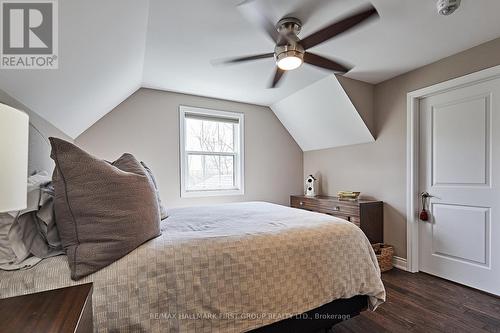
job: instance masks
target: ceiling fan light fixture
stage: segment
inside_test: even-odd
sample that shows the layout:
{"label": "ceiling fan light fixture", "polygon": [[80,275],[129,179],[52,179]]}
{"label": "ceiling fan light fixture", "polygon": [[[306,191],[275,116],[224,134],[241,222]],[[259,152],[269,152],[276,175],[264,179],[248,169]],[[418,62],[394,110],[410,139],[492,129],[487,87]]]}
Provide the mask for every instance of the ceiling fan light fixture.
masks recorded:
{"label": "ceiling fan light fixture", "polygon": [[284,52],[278,55],[276,61],[278,67],[283,70],[287,71],[296,69],[302,65],[303,61],[303,53],[295,51],[287,51],[289,52]]}
{"label": "ceiling fan light fixture", "polygon": [[277,62],[278,67],[283,70],[293,70],[301,66],[303,60],[299,58],[294,56],[290,56],[282,59]]}

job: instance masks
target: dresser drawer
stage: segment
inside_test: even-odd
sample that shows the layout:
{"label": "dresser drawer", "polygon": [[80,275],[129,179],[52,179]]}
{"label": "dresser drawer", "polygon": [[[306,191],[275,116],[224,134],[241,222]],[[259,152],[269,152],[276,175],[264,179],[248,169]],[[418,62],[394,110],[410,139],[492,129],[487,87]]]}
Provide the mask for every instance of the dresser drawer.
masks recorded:
{"label": "dresser drawer", "polygon": [[348,215],[335,212],[328,213],[328,211],[326,214],[339,218],[346,220],[354,224],[359,227],[360,227],[360,218],[357,216]]}
{"label": "dresser drawer", "polygon": [[303,209],[326,214],[347,220],[361,228],[368,238],[373,243],[378,243],[383,242],[383,204],[381,201],[369,200],[344,201],[334,197],[323,196],[309,197],[297,195],[290,197],[290,203],[291,207]]}
{"label": "dresser drawer", "polygon": [[331,212],[340,214],[344,215],[353,216],[359,217],[360,215],[359,207],[357,206],[347,205],[340,203],[336,203],[338,204],[332,204],[328,209],[332,211]]}
{"label": "dresser drawer", "polygon": [[350,223],[351,222],[359,227],[362,226],[360,225],[361,221],[359,217],[351,217],[350,219]]}
{"label": "dresser drawer", "polygon": [[338,216],[353,216],[359,218],[360,214],[359,210],[359,206],[346,203],[325,201],[317,198],[297,197],[291,196],[291,207],[304,209],[328,214]]}
{"label": "dresser drawer", "polygon": [[315,206],[315,202],[314,199],[310,198],[304,198],[294,197],[292,196],[290,200],[291,207],[297,208],[301,208],[306,209],[306,207],[311,207]]}

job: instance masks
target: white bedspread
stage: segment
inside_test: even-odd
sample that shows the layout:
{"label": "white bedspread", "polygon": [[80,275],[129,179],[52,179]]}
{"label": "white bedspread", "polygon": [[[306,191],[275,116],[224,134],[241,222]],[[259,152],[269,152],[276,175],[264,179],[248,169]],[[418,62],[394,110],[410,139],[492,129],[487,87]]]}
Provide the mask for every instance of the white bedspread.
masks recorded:
{"label": "white bedspread", "polygon": [[95,332],[241,332],[269,324],[293,315],[302,313],[337,299],[368,294],[372,310],[385,300],[385,293],[375,255],[367,239],[359,228],[349,222],[326,215],[260,202],[250,202],[202,207],[170,209],[168,218],[162,222],[162,235],[148,242],[115,263],[79,281],[71,281],[66,256],[48,258],[28,271],[0,272],[0,298],[52,289],[94,281],[93,307]]}

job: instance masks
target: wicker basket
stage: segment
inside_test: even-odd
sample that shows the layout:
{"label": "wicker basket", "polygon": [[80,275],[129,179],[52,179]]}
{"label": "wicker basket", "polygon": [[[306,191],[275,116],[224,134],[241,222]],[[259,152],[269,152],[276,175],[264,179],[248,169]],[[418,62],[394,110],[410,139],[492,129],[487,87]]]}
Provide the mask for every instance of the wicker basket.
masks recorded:
{"label": "wicker basket", "polygon": [[392,269],[393,268],[392,261],[394,251],[392,246],[380,243],[376,243],[378,244],[372,244],[372,246],[376,255],[377,259],[381,272],[385,272]]}

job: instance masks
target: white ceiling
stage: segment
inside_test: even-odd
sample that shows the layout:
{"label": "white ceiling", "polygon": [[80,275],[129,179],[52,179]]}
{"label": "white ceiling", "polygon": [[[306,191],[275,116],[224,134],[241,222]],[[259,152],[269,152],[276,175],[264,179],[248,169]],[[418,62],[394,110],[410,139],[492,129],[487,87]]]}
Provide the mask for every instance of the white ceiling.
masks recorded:
{"label": "white ceiling", "polygon": [[[273,58],[226,67],[212,66],[210,61],[214,59],[273,51],[273,44],[259,28],[248,23],[234,5],[238,0],[193,1],[193,0],[175,2],[151,0],[143,84],[149,87],[205,95],[265,105],[269,105],[328,75],[328,73],[308,65],[289,73],[279,89],[265,89],[273,72]],[[373,5],[379,10],[380,19],[369,23],[361,28],[342,35],[311,50],[320,54],[349,62],[356,67],[346,76],[366,82],[376,83],[500,36],[500,25],[498,21],[500,1],[482,0],[463,0],[461,8],[452,16],[444,17],[437,14],[434,0],[372,0]],[[305,36],[368,2],[361,0],[259,0],[275,21],[301,7],[307,8],[306,4],[319,4],[320,9],[315,11],[305,23],[300,36]],[[304,15],[300,11],[295,14],[302,20]]]}
{"label": "white ceiling", "polygon": [[[273,51],[273,44],[261,30],[246,21],[235,6],[240,0],[188,0],[178,1],[156,0],[59,0],[60,32],[60,70],[0,70],[0,88],[51,122],[72,137],[78,135],[141,86],[265,105],[270,105],[327,76],[327,72],[306,65],[286,75],[281,86],[275,90],[266,88],[274,67],[272,59],[226,67],[212,66],[211,60],[220,58]],[[400,74],[500,36],[498,17],[500,1],[486,0],[462,0],[462,6],[453,16],[443,17],[436,14],[435,0],[371,0],[381,17],[357,30],[340,36],[311,50],[322,55],[346,61],[355,66],[348,77],[372,83],[377,83]],[[301,19],[310,8],[319,7],[306,22],[300,36],[305,36],[367,2],[359,0],[260,0],[275,21],[283,16],[294,12]]]}

